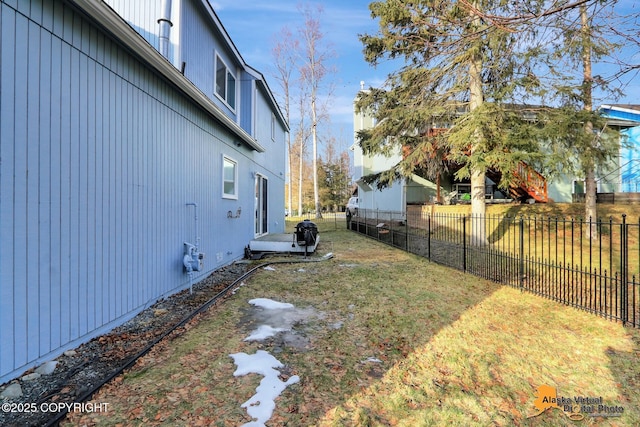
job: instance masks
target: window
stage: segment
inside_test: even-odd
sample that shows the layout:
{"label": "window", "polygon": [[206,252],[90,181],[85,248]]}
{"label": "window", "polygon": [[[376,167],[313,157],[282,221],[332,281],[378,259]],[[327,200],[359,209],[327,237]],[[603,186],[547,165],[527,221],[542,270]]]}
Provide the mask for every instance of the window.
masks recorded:
{"label": "window", "polygon": [[275,141],[276,135],[276,118],[274,113],[272,113],[271,118],[271,137],[272,141]]}
{"label": "window", "polygon": [[223,198],[238,199],[237,186],[237,179],[238,173],[237,162],[230,158],[224,155],[223,160]]}
{"label": "window", "polygon": [[215,92],[218,97],[225,101],[228,106],[232,109],[235,109],[236,78],[219,56],[216,56],[215,88]]}

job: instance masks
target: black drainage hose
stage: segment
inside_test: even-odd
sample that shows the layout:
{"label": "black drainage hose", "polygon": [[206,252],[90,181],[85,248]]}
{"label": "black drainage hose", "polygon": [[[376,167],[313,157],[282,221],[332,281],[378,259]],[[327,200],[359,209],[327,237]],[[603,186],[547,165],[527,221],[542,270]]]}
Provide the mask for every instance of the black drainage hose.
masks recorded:
{"label": "black drainage hose", "polygon": [[[131,367],[142,357],[148,353],[151,349],[163,339],[177,329],[183,326],[199,314],[206,310],[233,289],[246,278],[250,276],[256,271],[267,266],[274,264],[318,262],[332,259],[334,254],[330,253],[318,259],[278,260],[262,264],[251,269],[246,272],[225,288],[191,313],[181,320],[178,324],[174,325],[153,340],[144,348],[125,363],[91,389],[74,401],[71,405],[84,402],[91,398],[100,388]],[[43,426],[48,427],[58,426],[61,421],[67,416],[68,408],[58,413]]]}

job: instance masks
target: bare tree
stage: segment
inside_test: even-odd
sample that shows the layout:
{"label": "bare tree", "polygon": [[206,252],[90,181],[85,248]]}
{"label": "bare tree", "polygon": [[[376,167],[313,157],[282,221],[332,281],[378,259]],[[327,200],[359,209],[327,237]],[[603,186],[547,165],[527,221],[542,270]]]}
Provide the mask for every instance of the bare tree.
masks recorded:
{"label": "bare tree", "polygon": [[320,92],[325,79],[330,71],[328,64],[329,59],[335,55],[330,46],[323,41],[324,35],[320,26],[320,21],[314,17],[322,14],[321,6],[314,10],[306,7],[301,10],[304,17],[304,24],[298,29],[303,45],[302,50],[302,58],[300,72],[303,81],[308,90],[308,97],[312,146],[312,156],[314,191],[315,218],[321,218],[321,210],[318,186],[318,170],[317,166],[318,150],[318,125],[322,117],[320,113],[322,109],[319,103]]}
{"label": "bare tree", "polygon": [[296,133],[296,144],[298,148],[298,214],[302,216],[303,210],[303,194],[304,174],[303,176],[304,166],[305,149],[309,131],[305,124],[304,118],[306,117],[305,110],[306,98],[301,91],[298,99],[300,111],[300,119],[298,123],[298,127]]}
{"label": "bare tree", "polygon": [[[299,42],[293,36],[289,29],[285,26],[281,31],[276,40],[272,50],[276,71],[275,77],[279,84],[282,91],[281,100],[284,109],[286,121],[291,124],[291,102],[293,78],[293,74],[296,70],[295,57],[296,59],[296,53],[299,49]],[[287,175],[289,183],[287,198],[287,203],[288,211],[292,213],[292,173],[293,167],[292,150],[291,133],[287,133],[287,146],[288,168]]]}

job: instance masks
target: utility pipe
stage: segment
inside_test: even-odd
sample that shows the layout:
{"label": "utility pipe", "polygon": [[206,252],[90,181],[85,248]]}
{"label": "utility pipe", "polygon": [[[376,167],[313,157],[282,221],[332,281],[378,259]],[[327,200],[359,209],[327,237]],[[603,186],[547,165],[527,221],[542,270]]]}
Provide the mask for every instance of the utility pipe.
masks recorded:
{"label": "utility pipe", "polygon": [[172,0],[163,0],[162,9],[162,16],[156,21],[159,25],[159,52],[166,58],[170,60],[169,56],[170,38],[170,29],[173,25],[171,21],[171,16]]}

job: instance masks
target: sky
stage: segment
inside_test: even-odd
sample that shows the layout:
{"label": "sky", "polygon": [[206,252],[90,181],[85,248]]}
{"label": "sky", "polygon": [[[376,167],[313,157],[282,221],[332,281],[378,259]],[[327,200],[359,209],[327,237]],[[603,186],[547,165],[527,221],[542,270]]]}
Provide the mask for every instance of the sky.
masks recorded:
{"label": "sky", "polygon": [[212,6],[246,63],[262,73],[273,92],[279,90],[278,82],[274,78],[272,49],[275,44],[275,38],[286,25],[294,34],[304,19],[297,5],[321,5],[323,10],[322,15],[318,17],[321,25],[320,30],[325,34],[327,42],[336,54],[334,65],[336,69],[334,94],[331,99],[330,110],[333,135],[337,140],[340,151],[349,147],[353,142],[353,101],[360,88],[360,82],[364,81],[366,86],[380,87],[391,68],[389,63],[375,69],[366,62],[362,53],[362,45],[358,38],[358,34],[373,33],[377,32],[377,21],[372,20],[368,7],[370,0],[324,0],[318,3],[308,2],[304,3],[293,0],[211,0]]}
{"label": "sky", "polygon": [[[272,50],[276,37],[285,26],[289,27],[292,33],[302,24],[303,18],[298,5],[321,5],[323,9],[322,15],[318,17],[321,25],[321,31],[326,35],[327,41],[336,53],[335,91],[332,97],[330,111],[332,125],[331,130],[338,143],[338,149],[342,151],[353,144],[353,100],[360,87],[360,82],[364,81],[366,87],[380,87],[389,73],[394,70],[394,64],[387,63],[374,68],[365,61],[362,52],[362,45],[357,36],[361,34],[375,34],[378,29],[378,22],[372,19],[368,7],[372,0],[324,0],[320,1],[274,0],[210,0],[215,11],[246,63],[261,72],[274,93],[279,89],[278,83],[273,77],[274,73]],[[627,103],[640,104],[640,78],[636,77],[635,82],[626,88],[627,95],[615,103]],[[620,0],[620,4],[629,12],[637,12],[636,0]],[[632,52],[638,63],[640,54]]]}

